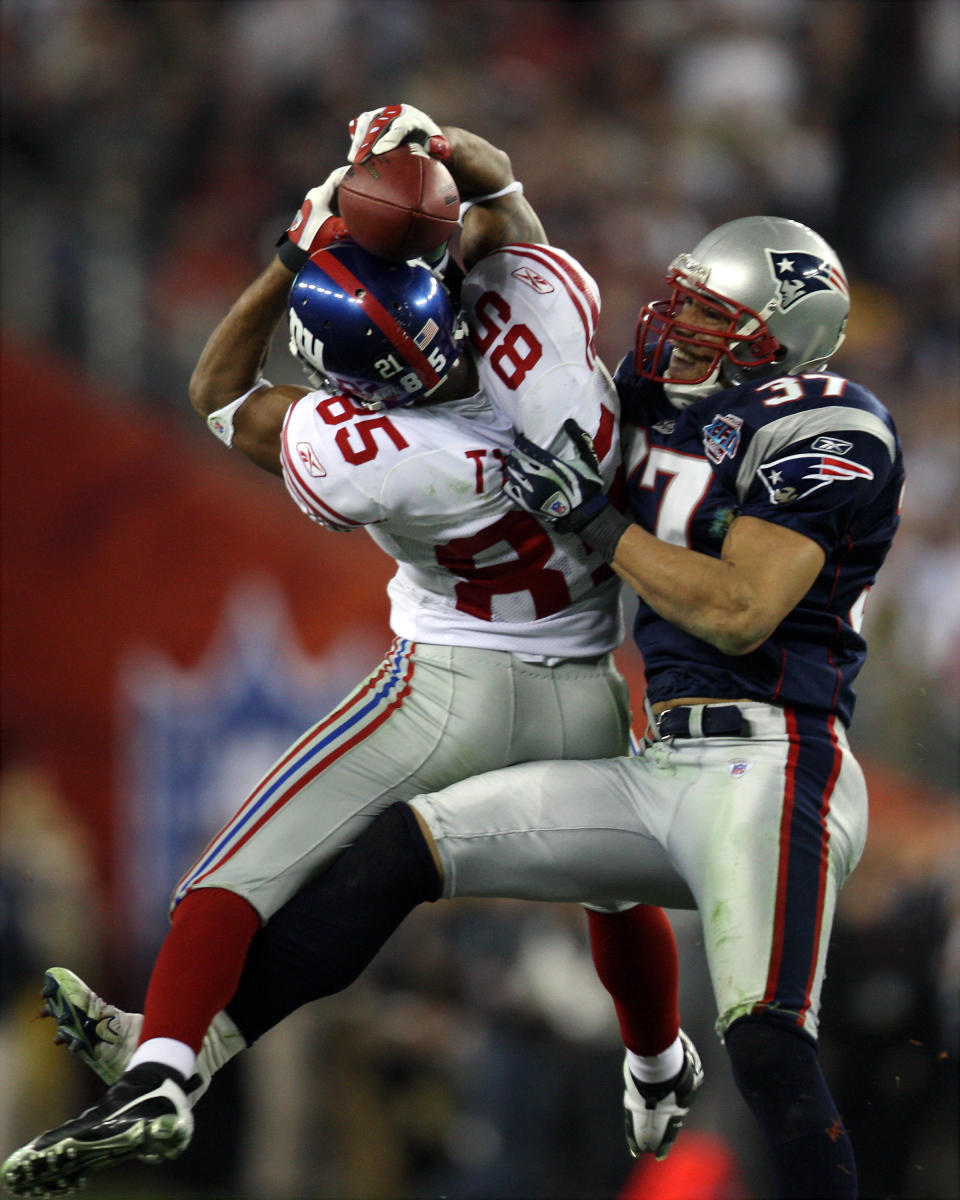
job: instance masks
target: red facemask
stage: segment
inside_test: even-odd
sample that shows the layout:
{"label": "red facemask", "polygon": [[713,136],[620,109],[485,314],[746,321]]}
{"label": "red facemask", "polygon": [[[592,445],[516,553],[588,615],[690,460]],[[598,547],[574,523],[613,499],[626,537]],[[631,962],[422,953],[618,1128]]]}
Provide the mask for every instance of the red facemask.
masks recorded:
{"label": "red facemask", "polygon": [[[739,369],[766,365],[775,361],[779,345],[756,312],[705,287],[680,268],[672,268],[665,279],[673,288],[670,300],[655,301],[644,306],[639,315],[635,343],[635,368],[640,376],[658,382],[669,382],[670,349],[677,344],[710,351],[710,357],[703,360],[702,373],[674,381],[679,385],[703,383],[711,378],[722,358],[726,357]],[[694,301],[711,315],[722,319],[724,324],[710,327],[679,318],[686,301]]]}

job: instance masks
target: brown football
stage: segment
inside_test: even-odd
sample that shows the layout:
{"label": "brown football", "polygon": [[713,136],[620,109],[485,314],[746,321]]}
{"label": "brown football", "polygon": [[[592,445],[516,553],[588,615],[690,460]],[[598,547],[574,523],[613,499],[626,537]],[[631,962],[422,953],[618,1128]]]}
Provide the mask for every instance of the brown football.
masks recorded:
{"label": "brown football", "polygon": [[419,150],[404,144],[384,153],[371,156],[362,163],[352,165],[339,185],[338,194],[340,213],[352,238],[368,252],[393,261],[412,259],[434,250],[451,237],[458,227],[459,193],[453,178],[443,163]]}

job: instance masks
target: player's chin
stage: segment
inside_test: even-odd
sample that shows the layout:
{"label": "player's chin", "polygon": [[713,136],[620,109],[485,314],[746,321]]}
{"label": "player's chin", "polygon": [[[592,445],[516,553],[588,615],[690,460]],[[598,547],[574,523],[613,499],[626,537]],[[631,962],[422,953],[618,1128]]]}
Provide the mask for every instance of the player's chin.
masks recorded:
{"label": "player's chin", "polygon": [[702,381],[710,374],[716,361],[716,356],[710,354],[696,355],[674,348],[671,354],[668,368],[664,377],[675,383],[693,383]]}

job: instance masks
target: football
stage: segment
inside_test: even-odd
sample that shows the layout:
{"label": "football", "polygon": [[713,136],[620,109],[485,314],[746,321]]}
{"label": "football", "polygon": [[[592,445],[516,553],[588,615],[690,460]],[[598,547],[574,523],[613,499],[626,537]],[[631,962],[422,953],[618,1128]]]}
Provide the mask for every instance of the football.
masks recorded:
{"label": "football", "polygon": [[340,214],[351,237],[370,253],[396,262],[416,258],[437,248],[457,231],[460,199],[456,184],[444,164],[416,147],[402,144],[395,149],[368,157],[364,162],[352,165],[339,185],[338,193]]}

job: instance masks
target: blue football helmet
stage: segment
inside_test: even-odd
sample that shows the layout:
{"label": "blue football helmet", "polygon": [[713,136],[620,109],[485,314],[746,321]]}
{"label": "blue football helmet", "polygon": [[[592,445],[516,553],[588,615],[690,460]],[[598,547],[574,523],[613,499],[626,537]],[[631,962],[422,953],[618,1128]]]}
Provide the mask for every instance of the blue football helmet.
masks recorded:
{"label": "blue football helmet", "polygon": [[290,350],[303,366],[312,385],[347,394],[363,406],[375,410],[406,406],[430,396],[444,381],[461,355],[465,326],[440,279],[425,265],[418,262],[389,262],[371,255],[351,241],[344,241],[315,252],[298,273],[292,285],[289,302]]}

